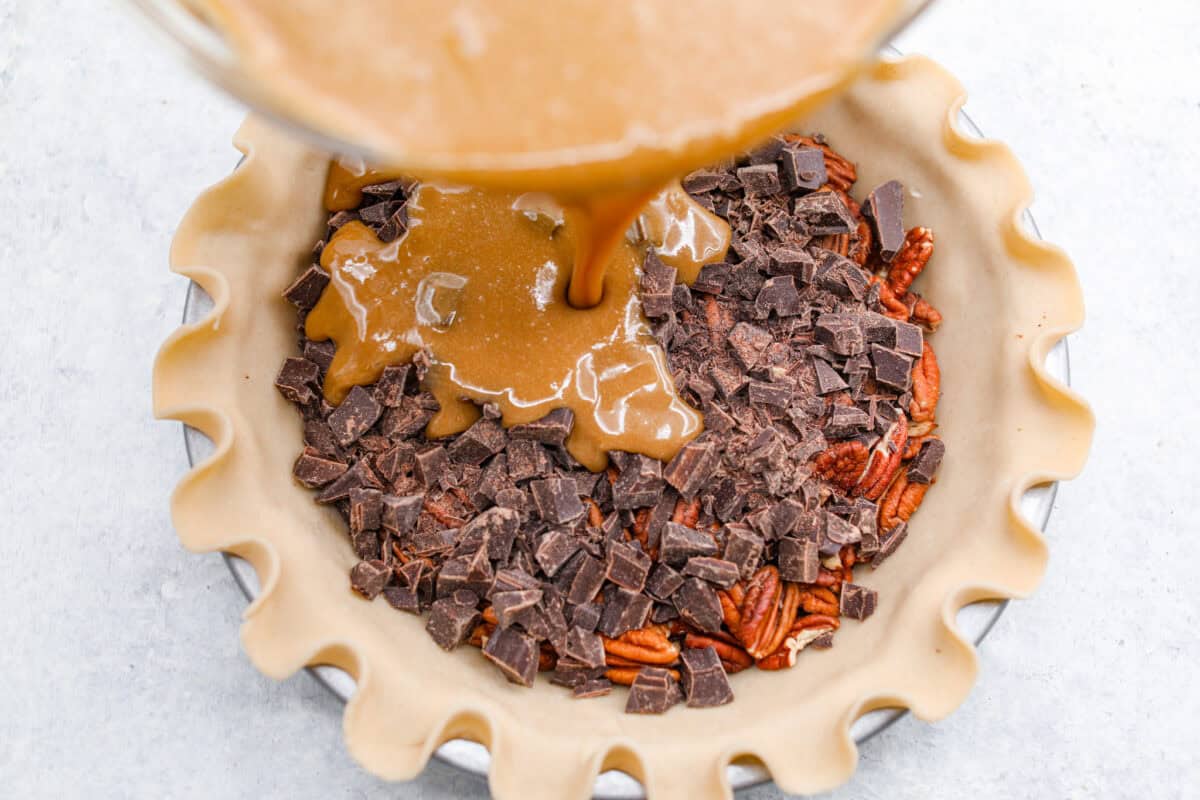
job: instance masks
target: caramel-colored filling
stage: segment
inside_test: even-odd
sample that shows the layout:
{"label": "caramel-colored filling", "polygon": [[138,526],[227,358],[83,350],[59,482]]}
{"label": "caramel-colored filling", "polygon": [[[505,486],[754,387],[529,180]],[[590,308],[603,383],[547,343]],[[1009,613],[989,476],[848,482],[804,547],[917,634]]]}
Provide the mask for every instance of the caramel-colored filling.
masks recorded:
{"label": "caramel-colored filling", "polygon": [[[639,268],[647,245],[626,236],[616,243],[599,305],[577,310],[567,302],[567,286],[580,232],[569,215],[544,195],[506,193],[424,183],[408,201],[409,231],[399,240],[385,245],[367,226],[355,221],[342,226],[327,244],[321,258],[333,281],[307,319],[307,334],[314,339],[333,339],[338,348],[324,386],[329,401],[339,403],[352,386],[376,381],[385,366],[409,361],[418,350],[427,348],[433,362],[425,383],[442,407],[426,431],[432,439],[463,431],[479,416],[476,403],[497,403],[505,426],[532,421],[561,406],[573,410],[576,425],[566,447],[578,461],[593,470],[603,469],[610,449],[638,452],[666,460],[702,430],[701,418],[675,391],[662,349],[650,335],[637,292]],[[646,238],[686,275],[695,275],[701,264],[722,259],[729,240],[728,226],[693,203],[679,201],[678,187],[650,205],[639,227],[650,232]],[[379,170],[364,184],[349,168],[333,166],[328,196],[351,199],[363,185],[395,177]]]}

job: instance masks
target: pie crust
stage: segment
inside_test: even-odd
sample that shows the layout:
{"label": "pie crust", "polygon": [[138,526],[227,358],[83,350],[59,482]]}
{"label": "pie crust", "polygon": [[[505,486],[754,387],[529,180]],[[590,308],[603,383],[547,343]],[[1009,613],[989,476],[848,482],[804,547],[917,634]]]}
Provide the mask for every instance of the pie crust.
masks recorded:
{"label": "pie crust", "polygon": [[179,227],[171,252],[171,269],[199,283],[214,299],[214,311],[200,323],[179,328],[163,345],[154,369],[154,413],[197,428],[216,442],[214,455],[183,477],[172,499],[174,522],[184,546],[198,552],[229,551],[251,562],[263,588],[246,613],[241,639],[253,663],[278,680],[310,664],[335,664],[355,677],[358,689],[344,713],[347,748],[364,767],[387,779],[413,779],[442,742],[458,737],[479,741],[491,750],[490,788],[498,798],[580,798],[589,796],[598,772],[618,768],[641,780],[651,798],[729,798],[725,767],[733,758],[759,758],[785,792],[806,794],[827,790],[850,778],[858,755],[848,730],[855,717],[878,707],[905,707],[925,721],[943,718],[962,702],[977,676],[976,651],[955,631],[956,610],[973,601],[1026,596],[1039,583],[1048,557],[1045,542],[1018,510],[1020,495],[1031,485],[1074,477],[1083,467],[1094,425],[1085,402],[1042,370],[1049,349],[1083,322],[1081,291],[1072,264],[1060,250],[1030,238],[1019,219],[1032,194],[1027,179],[1007,146],[968,137],[954,126],[965,94],[959,82],[929,59],[877,62],[843,95],[806,120],[803,129],[824,132],[840,151],[859,161],[860,188],[898,177],[909,189],[907,219],[937,231],[937,253],[918,286],[947,320],[934,338],[942,371],[941,433],[949,448],[936,490],[930,492],[903,547],[878,571],[860,568],[857,579],[880,592],[879,610],[868,622],[844,624],[831,651],[806,652],[789,672],[748,671],[731,678],[737,702],[713,709],[676,708],[657,718],[623,715],[624,691],[584,702],[541,679],[532,690],[510,684],[471,647],[446,654],[424,633],[424,618],[396,612],[380,598],[370,604],[351,592],[347,573],[356,560],[336,511],[316,505],[290,471],[302,443],[299,416],[272,386],[279,364],[296,346],[294,309],[280,298],[323,231],[322,190],[329,156],[251,117],[234,140],[246,157],[235,173],[200,196]]}

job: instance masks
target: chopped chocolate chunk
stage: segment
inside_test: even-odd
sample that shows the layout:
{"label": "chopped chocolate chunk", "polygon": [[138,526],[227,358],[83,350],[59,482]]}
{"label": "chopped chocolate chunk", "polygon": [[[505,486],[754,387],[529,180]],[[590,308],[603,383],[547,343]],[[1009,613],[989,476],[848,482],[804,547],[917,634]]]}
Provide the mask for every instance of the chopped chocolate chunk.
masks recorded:
{"label": "chopped chocolate chunk", "polygon": [[327,371],[331,365],[335,352],[334,342],[328,341],[316,342],[310,341],[306,341],[303,348],[303,352],[304,358],[316,363],[323,372]]}
{"label": "chopped chocolate chunk", "polygon": [[384,414],[379,430],[383,435],[397,439],[414,436],[423,432],[436,410],[426,406],[419,396],[405,396],[400,399],[400,405],[390,409]]}
{"label": "chopped chocolate chunk", "polygon": [[520,613],[535,606],[543,600],[543,592],[539,589],[523,589],[493,593],[491,599],[493,608],[497,616],[499,627],[506,628],[514,622]]}
{"label": "chopped chocolate chunk", "polygon": [[863,215],[873,224],[881,258],[890,263],[903,245],[905,238],[903,219],[904,191],[901,182],[893,180],[881,185],[872,191],[862,207]]}
{"label": "chopped chocolate chunk", "polygon": [[817,394],[825,395],[847,389],[848,385],[829,364],[820,359],[812,359],[817,381]]}
{"label": "chopped chocolate chunk", "polygon": [[852,356],[863,352],[866,346],[864,334],[853,314],[822,314],[815,320],[814,333],[817,342],[825,345],[835,354],[843,356]]}
{"label": "chopped chocolate chunk", "polygon": [[878,568],[894,553],[907,537],[907,522],[901,522],[896,526],[880,536],[879,548],[871,561],[872,568]]}
{"label": "chopped chocolate chunk", "polygon": [[942,440],[934,438],[923,442],[917,455],[908,466],[907,477],[911,482],[921,484],[931,484],[937,472],[945,453],[945,446]]}
{"label": "chopped chocolate chunk", "polygon": [[727,283],[730,273],[730,266],[725,263],[704,265],[690,287],[692,291],[712,295],[719,295]]}
{"label": "chopped chocolate chunk", "polygon": [[566,640],[566,648],[563,654],[589,667],[602,667],[606,664],[605,652],[601,638],[598,634],[574,626],[568,633]]}
{"label": "chopped chocolate chunk", "polygon": [[585,554],[572,580],[567,597],[568,602],[581,606],[592,601],[604,583],[606,571],[604,565],[599,559]]}
{"label": "chopped chocolate chunk", "polygon": [[408,221],[407,204],[401,204],[391,215],[386,222],[381,225],[377,233],[378,238],[385,244],[392,242],[399,238],[407,231]]}
{"label": "chopped chocolate chunk", "polygon": [[367,530],[376,530],[380,527],[383,507],[381,490],[356,487],[349,490],[349,513],[348,522],[351,534]]}
{"label": "chopped chocolate chunk", "polygon": [[572,690],[572,696],[577,699],[586,699],[604,696],[611,693],[613,685],[611,681],[605,678],[599,678],[595,679],[588,679],[574,686]]}
{"label": "chopped chocolate chunk", "polygon": [[646,592],[657,600],[666,601],[681,586],[684,580],[683,576],[665,563],[659,562],[654,565],[647,579],[645,587]]}
{"label": "chopped chocolate chunk", "polygon": [[819,576],[820,561],[819,548],[816,542],[789,538],[781,539],[778,546],[778,564],[780,576],[783,580],[801,583],[815,583]]}
{"label": "chopped chocolate chunk", "polygon": [[374,530],[366,530],[350,533],[351,546],[355,554],[359,559],[368,560],[380,558],[381,554],[381,540],[378,532]]}
{"label": "chopped chocolate chunk", "polygon": [[723,614],[715,588],[697,577],[688,577],[672,596],[672,600],[682,619],[689,624],[703,631],[714,633],[720,630],[723,620]]}
{"label": "chopped chocolate chunk", "polygon": [[690,174],[683,179],[682,184],[684,190],[693,195],[709,193],[720,187],[725,177],[725,173],[702,169]]}
{"label": "chopped chocolate chunk", "polygon": [[720,464],[720,451],[715,443],[693,441],[683,446],[663,471],[662,478],[674,488],[686,499],[692,499],[708,482]]}
{"label": "chopped chocolate chunk", "polygon": [[763,537],[749,526],[739,523],[731,523],[725,527],[725,548],[723,556],[725,560],[736,565],[742,578],[750,578],[756,570],[762,557],[764,549]]}
{"label": "chopped chocolate chunk", "polygon": [[393,574],[391,568],[382,561],[378,560],[359,561],[352,569],[350,575],[351,588],[360,595],[369,600],[374,599],[388,584]]}
{"label": "chopped chocolate chunk", "polygon": [[840,609],[841,615],[858,620],[864,620],[873,614],[876,609],[877,601],[877,591],[851,583],[843,582],[840,597]]}
{"label": "chopped chocolate chunk", "polygon": [[307,268],[284,292],[282,296],[299,309],[307,311],[313,308],[317,303],[330,281],[330,274],[315,264]]}
{"label": "chopped chocolate chunk", "polygon": [[[456,592],[467,587],[468,581],[467,575],[470,568],[469,559],[465,557],[456,557],[444,562],[436,577],[436,597],[441,598],[449,598]],[[443,539],[439,538],[439,544],[443,543]]]}
{"label": "chopped chocolate chunk", "polygon": [[573,480],[562,478],[548,478],[531,482],[529,487],[539,514],[544,521],[553,524],[562,524],[571,522],[582,516],[585,510],[577,492],[576,485]]}
{"label": "chopped chocolate chunk", "polygon": [[746,162],[752,165],[772,163],[778,160],[785,146],[785,140],[780,136],[773,136],[744,156]]}
{"label": "chopped chocolate chunk", "polygon": [[548,445],[562,446],[573,429],[574,418],[573,413],[570,409],[562,408],[550,412],[544,417],[533,422],[513,426],[508,430],[508,434],[511,439],[529,439]]}
{"label": "chopped chocolate chunk", "polygon": [[861,301],[868,290],[867,277],[861,268],[853,261],[837,253],[824,250],[814,276],[816,285],[847,301]]}
{"label": "chopped chocolate chunk", "polygon": [[[432,556],[449,552],[454,548],[456,529],[441,529],[443,530],[419,531],[411,536],[409,546],[413,555],[420,557]],[[463,576],[465,581],[465,568]],[[464,569],[466,564],[464,560]]]}
{"label": "chopped chocolate chunk", "polygon": [[768,264],[768,271],[773,275],[782,275],[791,276],[798,285],[803,286],[811,283],[814,277],[816,266],[815,262],[811,255],[804,250],[792,247],[778,247],[771,252]]}
{"label": "chopped chocolate chunk", "polygon": [[634,509],[654,505],[661,495],[664,485],[661,461],[638,454],[628,454],[627,458],[612,486],[612,496],[614,507],[618,509]]}
{"label": "chopped chocolate chunk", "polygon": [[858,226],[846,206],[834,191],[818,191],[795,200],[793,212],[795,218],[802,222],[810,234],[814,236],[843,234],[852,232]]}
{"label": "chopped chocolate chunk", "polygon": [[736,173],[737,178],[745,189],[747,195],[766,195],[778,193],[781,186],[778,165],[773,163],[765,163],[739,168]]}
{"label": "chopped chocolate chunk", "polygon": [[869,415],[856,407],[836,405],[832,409],[824,430],[825,435],[833,439],[847,438],[871,427],[872,419]]}
{"label": "chopped chocolate chunk", "polygon": [[320,370],[317,364],[306,359],[291,357],[286,359],[275,381],[275,386],[283,397],[290,402],[303,405],[312,401],[316,395],[313,389],[318,386],[320,378]]}
{"label": "chopped chocolate chunk", "polygon": [[769,332],[757,326],[744,322],[738,322],[730,332],[728,338],[728,344],[735,357],[745,370],[750,370],[757,364],[762,353],[774,340]]}
{"label": "chopped chocolate chunk", "polygon": [[779,161],[782,186],[788,192],[799,193],[815,191],[826,183],[827,175],[824,153],[818,149],[788,144],[780,155]]}
{"label": "chopped chocolate chunk", "polygon": [[473,604],[462,604],[455,598],[445,598],[433,602],[425,629],[437,645],[443,649],[449,651],[454,649],[468,638],[481,617]]}
{"label": "chopped chocolate chunk", "polygon": [[711,535],[674,522],[670,522],[665,525],[660,546],[660,560],[670,565],[678,567],[686,563],[689,558],[696,556],[715,556],[717,552],[717,545]]}
{"label": "chopped chocolate chunk", "polygon": [[453,472],[451,468],[449,457],[445,447],[441,445],[435,445],[415,455],[415,462],[414,475],[427,490],[443,485],[452,479]]}
{"label": "chopped chocolate chunk", "polygon": [[792,534],[796,532],[805,514],[804,506],[793,498],[788,498],[773,506],[767,516],[768,536],[773,539],[779,539]]}
{"label": "chopped chocolate chunk", "polygon": [[820,634],[808,644],[815,649],[828,649],[834,646],[833,630],[828,630]]}
{"label": "chopped chocolate chunk", "polygon": [[702,648],[685,648],[681,653],[680,670],[683,690],[689,707],[697,708],[714,707],[732,702],[734,696],[724,669],[715,648],[710,646]]}
{"label": "chopped chocolate chunk", "polygon": [[803,305],[795,283],[795,278],[791,275],[783,275],[767,279],[764,283],[755,301],[755,306],[762,317],[766,317],[769,313],[774,312],[780,318],[799,315],[803,310]]}
{"label": "chopped chocolate chunk", "polygon": [[328,417],[328,422],[339,444],[344,447],[350,445],[375,424],[382,412],[382,407],[369,392],[361,386],[354,386],[334,412]]}
{"label": "chopped chocolate chunk", "polygon": [[493,560],[504,561],[508,559],[520,526],[520,515],[510,508],[494,507],[481,513],[462,528],[462,535],[468,536],[479,530],[482,534],[482,539],[485,544],[488,557]]}
{"label": "chopped chocolate chunk", "polygon": [[515,626],[504,629],[499,629],[488,638],[483,650],[484,656],[497,666],[509,681],[526,686],[532,686],[537,673],[539,661],[539,649],[537,641],[531,636],[521,632]]}
{"label": "chopped chocolate chunk", "polygon": [[392,585],[383,589],[382,594],[390,606],[397,610],[415,614],[420,613],[421,607],[419,594],[417,589],[396,585]]}
{"label": "chopped chocolate chunk", "polygon": [[748,379],[744,374],[723,369],[714,365],[709,371],[709,375],[720,396],[727,402],[731,401],[741,388],[747,385]]}
{"label": "chopped chocolate chunk", "polygon": [[[673,296],[669,294],[642,294],[641,299],[643,312],[648,319],[660,319],[672,317],[674,310]],[[669,345],[663,344],[664,349]]]}
{"label": "chopped chocolate chunk", "polygon": [[907,357],[876,344],[872,344],[870,350],[872,362],[874,366],[874,379],[878,383],[900,391],[907,391],[911,383],[912,361]]}
{"label": "chopped chocolate chunk", "polygon": [[723,589],[729,589],[739,578],[739,569],[736,564],[719,558],[697,556],[689,559],[682,571],[683,575],[702,579]]}
{"label": "chopped chocolate chunk", "polygon": [[381,517],[381,524],[383,528],[398,537],[404,537],[413,531],[424,504],[424,497],[420,495],[399,496],[393,495],[383,495],[381,499],[382,510]]}
{"label": "chopped chocolate chunk", "polygon": [[652,563],[651,559],[635,544],[614,543],[608,547],[605,577],[614,584],[630,591],[639,592],[643,589]]}
{"label": "chopped chocolate chunk", "polygon": [[849,544],[855,544],[861,540],[861,531],[848,521],[835,514],[827,512],[824,515],[824,528],[821,549],[822,554],[834,554],[842,547]]}
{"label": "chopped chocolate chunk", "polygon": [[369,466],[368,461],[364,459],[356,462],[336,479],[330,483],[318,494],[316,499],[318,503],[327,504],[347,499],[352,488],[372,488],[381,490],[384,488]]}
{"label": "chopped chocolate chunk", "polygon": [[898,321],[874,312],[867,312],[857,317],[867,343],[877,343],[889,347],[895,346],[896,340],[896,326]]}
{"label": "chopped chocolate chunk", "polygon": [[295,463],[293,469],[293,474],[297,480],[305,486],[315,489],[325,486],[341,476],[347,471],[347,464],[339,461],[323,458],[306,452],[301,454]]}
{"label": "chopped chocolate chunk", "polygon": [[917,358],[921,357],[923,350],[924,338],[922,329],[916,325],[897,320],[892,322],[894,334],[891,341],[883,341],[879,343],[894,349],[899,353]]}
{"label": "chopped chocolate chunk", "polygon": [[752,380],[748,384],[748,395],[751,403],[757,405],[767,405],[782,409],[787,408],[796,392],[796,384],[787,380],[782,380],[775,382]]}
{"label": "chopped chocolate chunk", "polygon": [[582,546],[579,539],[562,529],[552,529],[542,536],[535,553],[535,559],[546,575],[553,577]]}
{"label": "chopped chocolate chunk", "polygon": [[667,669],[646,666],[640,669],[631,686],[624,709],[626,713],[649,714],[663,714],[679,701],[679,692],[675,678]]}
{"label": "chopped chocolate chunk", "polygon": [[488,458],[504,449],[507,439],[505,431],[497,421],[482,416],[465,431],[458,436],[447,449],[450,457],[459,462],[477,465],[481,464]]}
{"label": "chopped chocolate chunk", "polygon": [[601,633],[613,639],[629,631],[644,627],[652,605],[652,600],[646,595],[618,588],[605,602],[598,628]]}

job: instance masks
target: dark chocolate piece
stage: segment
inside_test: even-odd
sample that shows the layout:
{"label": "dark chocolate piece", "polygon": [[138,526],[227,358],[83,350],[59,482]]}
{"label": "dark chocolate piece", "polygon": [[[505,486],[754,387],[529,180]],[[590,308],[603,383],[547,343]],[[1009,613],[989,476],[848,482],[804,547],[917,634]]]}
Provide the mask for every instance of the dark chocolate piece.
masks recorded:
{"label": "dark chocolate piece", "polygon": [[378,560],[359,561],[352,569],[350,575],[351,588],[360,595],[369,600],[373,599],[387,586],[393,574],[391,568],[382,561]]}
{"label": "dark chocolate piece", "polygon": [[365,458],[356,462],[340,476],[326,486],[317,496],[316,501],[323,504],[333,503],[342,500],[348,499],[350,490],[354,488],[372,488],[381,490],[384,488],[370,467]]}
{"label": "dark chocolate piece", "polygon": [[727,676],[715,649],[711,646],[702,648],[686,648],[681,653],[680,669],[682,686],[689,707],[697,708],[714,707],[732,702],[734,698]]}
{"label": "dark chocolate piece", "polygon": [[852,232],[858,225],[838,195],[832,191],[818,191],[795,200],[793,212],[795,218],[804,224],[809,233],[814,236],[843,234]]}
{"label": "dark chocolate piece", "polygon": [[378,421],[383,409],[370,392],[360,386],[354,386],[342,402],[328,418],[328,423],[339,445],[346,447],[355,441]]}
{"label": "dark chocolate piece", "polygon": [[901,182],[891,180],[879,186],[871,192],[862,208],[862,213],[873,225],[881,259],[890,263],[903,245],[905,238],[903,219],[904,191]]}
{"label": "dark chocolate piece", "polygon": [[672,597],[673,603],[684,621],[703,631],[715,633],[720,630],[723,620],[723,614],[715,588],[698,578],[688,577]]}
{"label": "dark chocolate piece", "polygon": [[290,402],[302,405],[311,402],[316,396],[314,389],[318,388],[320,379],[320,370],[317,364],[306,359],[291,357],[286,359],[275,381],[275,386],[282,396]]}
{"label": "dark chocolate piece", "polygon": [[874,556],[871,561],[872,568],[878,568],[900,547],[907,535],[907,523],[902,521],[898,525],[880,536],[879,550]]}
{"label": "dark chocolate piece", "polygon": [[604,583],[606,571],[605,566],[598,558],[585,554],[571,582],[567,597],[568,602],[581,606],[592,601]]}
{"label": "dark chocolate piece", "polygon": [[368,530],[376,530],[380,527],[383,507],[381,490],[376,489],[355,487],[349,491],[349,510],[348,523],[351,534]]}
{"label": "dark chocolate piece", "polygon": [[714,539],[708,534],[674,522],[668,522],[664,527],[660,545],[660,560],[669,565],[679,567],[686,563],[689,558],[696,556],[716,556],[718,548]]}
{"label": "dark chocolate piece", "polygon": [[737,178],[744,188],[748,196],[776,194],[780,191],[781,185],[778,165],[771,163],[763,163],[740,168],[736,171]]}
{"label": "dark chocolate piece", "polygon": [[840,596],[840,612],[842,616],[858,620],[865,620],[875,612],[877,603],[877,591],[852,583],[843,583]]}
{"label": "dark chocolate piece", "polygon": [[577,699],[585,699],[599,697],[610,694],[613,686],[612,682],[605,678],[599,678],[595,679],[588,679],[574,686],[572,690],[572,696]]}
{"label": "dark chocolate piece", "polygon": [[911,384],[912,359],[874,343],[870,348],[871,358],[874,368],[874,378],[878,383],[902,392],[908,390]]}
{"label": "dark chocolate piece", "polygon": [[544,534],[538,544],[535,554],[535,559],[547,576],[553,577],[582,546],[579,539],[562,529],[553,529]]}
{"label": "dark chocolate piece", "polygon": [[415,462],[414,475],[427,490],[444,485],[452,475],[452,470],[448,454],[445,447],[441,445],[435,445],[415,455]]}
{"label": "dark chocolate piece", "polygon": [[913,483],[930,484],[937,472],[945,453],[945,446],[942,440],[934,438],[924,441],[916,457],[910,462],[907,472],[908,479]]}
{"label": "dark chocolate piece", "polygon": [[723,556],[725,560],[736,565],[742,578],[749,579],[756,570],[763,555],[764,547],[763,537],[758,533],[748,526],[740,523],[731,523],[725,527],[725,548]]}
{"label": "dark chocolate piece", "polygon": [[585,510],[577,492],[575,481],[564,478],[548,478],[531,481],[530,488],[534,503],[542,519],[551,524],[562,524],[571,522],[582,516]]}
{"label": "dark chocolate piece", "polygon": [[791,275],[783,275],[768,279],[764,283],[755,301],[755,306],[760,316],[765,317],[773,311],[779,318],[794,316],[801,314],[803,310],[803,304],[796,287],[795,278]]}
{"label": "dark chocolate piece", "polygon": [[605,577],[614,584],[630,591],[639,592],[644,588],[652,562],[649,556],[644,553],[639,546],[632,544],[613,543],[608,547]]}
{"label": "dark chocolate piece", "polygon": [[533,422],[516,425],[508,429],[508,434],[511,439],[530,439],[548,445],[563,446],[573,427],[574,420],[573,413],[570,409],[563,408],[553,410],[544,417]]}
{"label": "dark chocolate piece", "polygon": [[626,454],[625,462],[612,486],[612,496],[614,507],[620,510],[641,508],[654,505],[662,493],[664,484],[661,461],[638,454]]}
{"label": "dark chocolate piece", "polygon": [[825,435],[832,439],[842,439],[855,435],[859,432],[870,428],[872,424],[872,418],[860,409],[852,406],[835,405],[832,409],[828,420],[824,428]]}
{"label": "dark chocolate piece", "polygon": [[678,572],[663,562],[658,562],[653,567],[646,581],[645,591],[657,600],[666,601],[681,586],[684,580],[683,576]]}
{"label": "dark chocolate piece", "polygon": [[736,564],[719,558],[697,556],[689,559],[682,571],[683,575],[702,579],[722,589],[729,589],[739,578],[739,569]]}
{"label": "dark chocolate piece", "polygon": [[762,353],[773,341],[772,335],[767,331],[757,326],[744,322],[738,322],[730,332],[728,338],[728,344],[735,357],[745,370],[750,370],[757,364]]}
{"label": "dark chocolate piece", "polygon": [[781,539],[778,546],[778,565],[780,576],[783,580],[801,583],[815,583],[819,576],[820,560],[819,549],[816,542],[789,538]]}
{"label": "dark chocolate piece", "polygon": [[315,264],[307,268],[283,293],[284,298],[301,310],[310,310],[315,306],[330,281],[330,274]]}
{"label": "dark chocolate piece", "polygon": [[692,499],[709,481],[720,463],[720,450],[714,443],[693,441],[683,446],[662,473],[663,478],[686,499]]}
{"label": "dark chocolate piece", "polygon": [[646,666],[641,668],[630,687],[625,708],[625,713],[650,714],[660,714],[665,712],[678,702],[680,698],[676,680],[667,669]]}
{"label": "dark chocolate piece", "polygon": [[293,474],[298,481],[307,487],[315,489],[327,485],[344,474],[348,468],[347,464],[307,453],[302,453],[295,463],[293,469]]}
{"label": "dark chocolate piece", "polygon": [[813,359],[813,364],[817,381],[817,394],[825,395],[844,390],[849,388],[847,384],[828,363],[820,359]]}
{"label": "dark chocolate piece", "polygon": [[464,604],[451,596],[434,602],[426,625],[426,630],[437,645],[447,651],[453,650],[467,639],[480,619],[480,615],[474,604]]}
{"label": "dark chocolate piece", "polygon": [[730,265],[723,263],[704,265],[691,285],[692,291],[711,295],[719,295],[723,290],[730,276]]}
{"label": "dark chocolate piece", "polygon": [[839,313],[820,314],[814,323],[814,332],[816,341],[826,346],[834,353],[841,356],[851,356],[864,352],[866,345],[864,334],[855,315]]}
{"label": "dark chocolate piece", "polygon": [[414,528],[418,517],[424,505],[424,497],[420,495],[399,496],[393,495],[384,495],[381,499],[382,507],[381,524],[384,529],[399,537],[407,536]]}
{"label": "dark chocolate piece", "polygon": [[751,380],[748,384],[748,395],[751,403],[757,405],[767,405],[782,409],[787,408],[795,394],[796,388],[795,383],[785,380],[774,382]]}
{"label": "dark chocolate piece", "polygon": [[483,655],[497,666],[509,681],[526,686],[532,686],[537,673],[539,661],[539,647],[535,639],[513,627],[495,631],[489,638],[483,648]]}
{"label": "dark chocolate piece", "polygon": [[599,631],[612,639],[629,631],[642,628],[646,623],[653,602],[647,595],[618,589],[607,597],[598,626]]}
{"label": "dark chocolate piece", "polygon": [[897,320],[893,320],[893,335],[890,341],[882,341],[878,343],[891,348],[902,354],[916,358],[920,358],[923,352],[924,337],[922,329],[917,325]]}
{"label": "dark chocolate piece", "polygon": [[497,617],[499,627],[506,628],[514,622],[520,613],[535,606],[542,601],[543,593],[540,589],[523,589],[511,591],[497,592],[492,594],[491,599],[492,605]]}
{"label": "dark chocolate piece", "polygon": [[497,421],[482,417],[465,431],[458,435],[447,449],[450,457],[458,462],[479,465],[488,458],[503,450],[507,441],[507,434]]}
{"label": "dark chocolate piece", "polygon": [[789,192],[799,193],[816,191],[827,182],[827,174],[824,153],[818,149],[789,144],[783,149],[779,159],[781,181],[784,189]]}
{"label": "dark chocolate piece", "polygon": [[597,634],[574,626],[567,634],[565,650],[562,654],[592,668],[605,666],[606,661],[602,638]]}

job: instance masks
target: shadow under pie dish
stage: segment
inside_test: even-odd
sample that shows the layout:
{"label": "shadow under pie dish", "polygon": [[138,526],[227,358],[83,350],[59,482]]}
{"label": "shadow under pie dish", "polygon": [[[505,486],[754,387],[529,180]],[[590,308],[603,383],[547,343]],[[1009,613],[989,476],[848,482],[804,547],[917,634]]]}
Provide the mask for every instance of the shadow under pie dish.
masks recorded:
{"label": "shadow under pie dish", "polygon": [[[1073,271],[1060,254],[1021,235],[1015,216],[1028,199],[1024,178],[1003,147],[963,139],[950,125],[962,90],[926,60],[912,59],[876,67],[847,94],[804,123],[859,160],[860,186],[871,187],[895,177],[913,190],[908,217],[937,231],[938,261],[922,288],[948,320],[936,338],[944,385],[955,387],[937,416],[950,453],[940,481],[920,513],[920,532],[867,581],[884,599],[869,624],[844,626],[834,647],[782,674],[741,673],[733,680],[737,703],[703,711],[678,709],[659,717],[623,717],[615,697],[579,702],[552,686],[512,687],[466,648],[446,656],[425,635],[418,619],[351,595],[344,576],[357,560],[333,515],[315,507],[289,477],[299,435],[296,421],[271,387],[281,360],[294,351],[294,317],[277,296],[304,263],[325,219],[319,201],[328,159],[251,121],[238,137],[249,158],[234,176],[201,199],[179,231],[172,263],[214,295],[217,310],[207,323],[181,332],[165,348],[156,372],[156,410],[203,430],[217,442],[217,453],[181,484],[175,510],[180,536],[193,549],[227,549],[251,560],[263,578],[264,593],[251,609],[242,635],[253,660],[270,675],[284,675],[307,663],[335,663],[357,677],[360,689],[347,710],[347,740],[352,753],[371,770],[394,779],[414,775],[441,740],[462,736],[483,741],[492,752],[492,788],[498,795],[585,795],[600,768],[618,767],[642,780],[651,796],[723,794],[723,765],[742,755],[758,757],[786,791],[815,791],[845,780],[853,769],[854,747],[845,732],[855,715],[879,706],[907,707],[926,719],[944,715],[960,702],[974,677],[974,653],[952,630],[953,612],[965,602],[1027,593],[1041,574],[1045,548],[1013,510],[1024,487],[1065,476],[1081,467],[1091,419],[1075,398],[1040,375],[1043,355],[1081,316]],[[813,741],[813,725],[828,732],[800,753],[788,741]]]}

